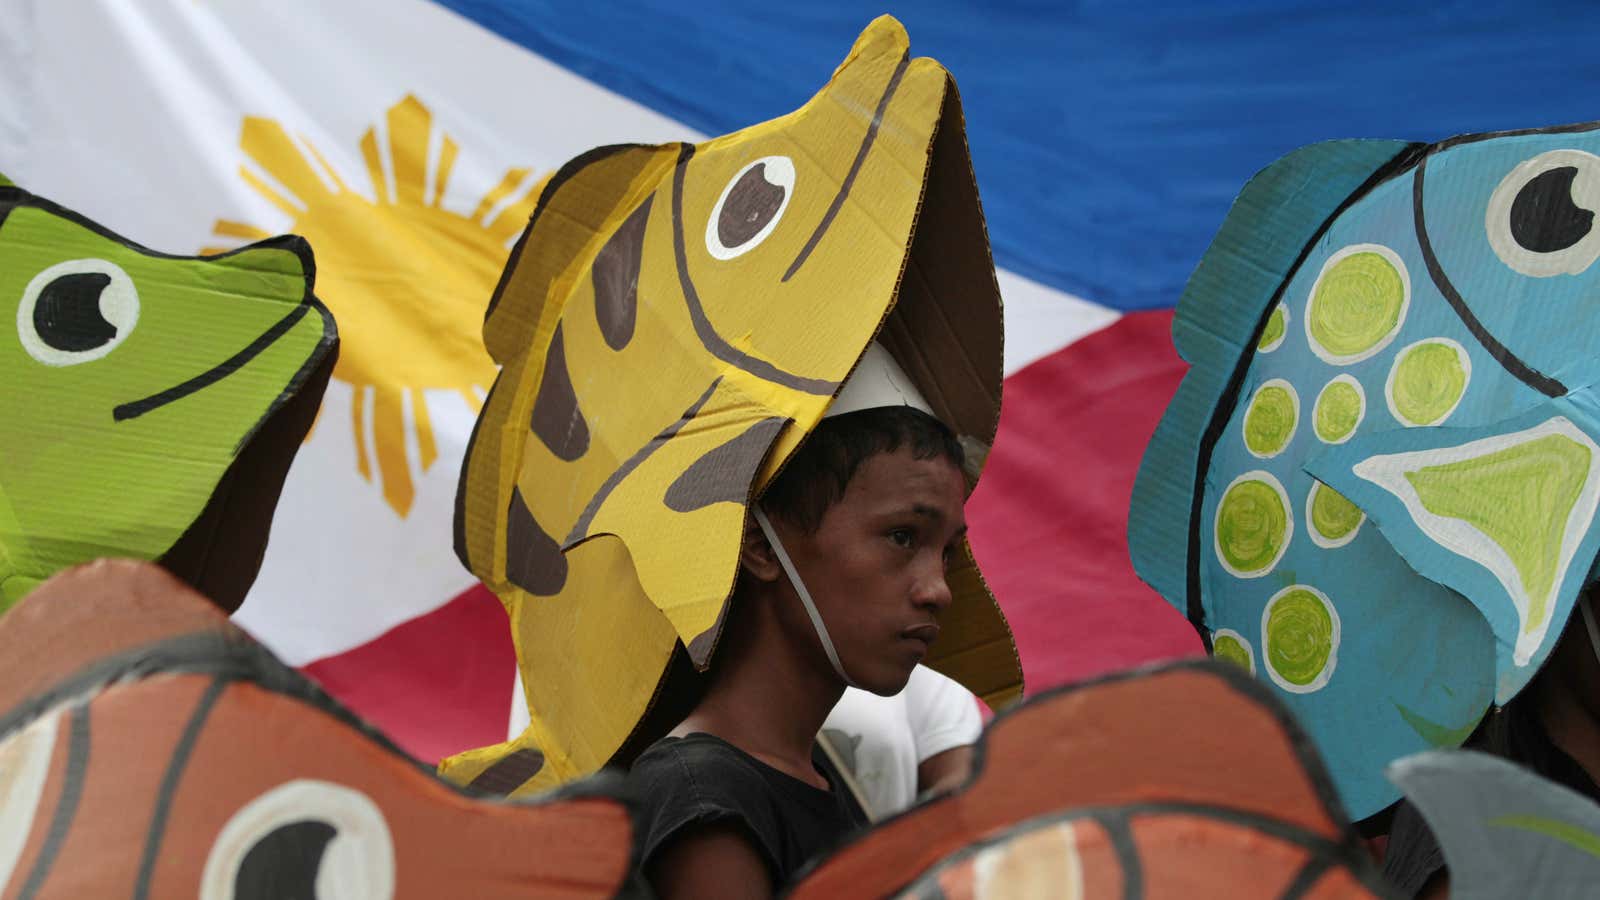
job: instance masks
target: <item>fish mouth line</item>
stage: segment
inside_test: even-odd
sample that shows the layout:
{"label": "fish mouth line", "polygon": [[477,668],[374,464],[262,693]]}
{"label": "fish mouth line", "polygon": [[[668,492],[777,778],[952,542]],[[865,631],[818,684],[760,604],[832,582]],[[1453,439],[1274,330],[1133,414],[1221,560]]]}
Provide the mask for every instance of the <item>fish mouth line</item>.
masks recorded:
{"label": "fish mouth line", "polygon": [[113,409],[113,420],[119,422],[134,419],[195,393],[219,381],[243,367],[274,344],[306,315],[311,308],[311,303],[302,302],[244,348],[219,364],[174,386],[141,399],[120,404]]}

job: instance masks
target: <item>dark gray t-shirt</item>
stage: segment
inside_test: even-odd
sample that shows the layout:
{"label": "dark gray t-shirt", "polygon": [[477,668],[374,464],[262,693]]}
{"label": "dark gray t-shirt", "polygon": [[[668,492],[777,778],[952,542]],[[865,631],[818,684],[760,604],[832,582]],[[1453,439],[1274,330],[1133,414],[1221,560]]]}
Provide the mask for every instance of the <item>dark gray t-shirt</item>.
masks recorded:
{"label": "dark gray t-shirt", "polygon": [[826,778],[832,790],[822,790],[771,767],[724,740],[708,734],[696,733],[680,738],[666,737],[647,748],[635,761],[628,776],[628,788],[644,809],[640,819],[640,865],[646,869],[660,850],[689,827],[726,824],[742,830],[767,865],[775,888],[787,882],[806,862],[835,846],[845,836],[868,821],[840,776],[819,748],[812,747],[813,766]]}

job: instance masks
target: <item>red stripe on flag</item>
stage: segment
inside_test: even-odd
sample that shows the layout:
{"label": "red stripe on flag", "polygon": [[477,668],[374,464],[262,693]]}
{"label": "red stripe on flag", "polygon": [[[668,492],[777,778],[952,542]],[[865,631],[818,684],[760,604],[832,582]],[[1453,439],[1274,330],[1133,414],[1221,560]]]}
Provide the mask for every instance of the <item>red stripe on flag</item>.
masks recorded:
{"label": "red stripe on flag", "polygon": [[[980,487],[967,509],[975,550],[1014,630],[1031,691],[1154,660],[1198,653],[1201,645],[1187,621],[1134,575],[1127,551],[1126,522],[1132,484],[1145,446],[1186,367],[1171,348],[1169,310],[1133,314],[1006,378],[1003,421]],[[505,740],[515,663],[506,616],[497,598],[477,585],[435,611],[406,622],[352,650],[311,663],[302,670],[419,759],[431,763],[452,752]]]}
{"label": "red stripe on flag", "polygon": [[430,613],[412,619],[351,650],[310,663],[301,670],[363,718],[380,729],[411,754],[428,764],[465,749],[500,742],[506,739],[516,664],[506,613],[498,598],[478,584]]}
{"label": "red stripe on flag", "polygon": [[1187,620],[1135,576],[1129,556],[1126,533],[1131,490],[1144,449],[1186,368],[1173,349],[1170,336],[1171,310],[1133,313],[1006,378],[1001,426],[979,488],[966,508],[974,550],[1015,634],[1030,692],[1153,660],[1200,653],[1200,642]]}

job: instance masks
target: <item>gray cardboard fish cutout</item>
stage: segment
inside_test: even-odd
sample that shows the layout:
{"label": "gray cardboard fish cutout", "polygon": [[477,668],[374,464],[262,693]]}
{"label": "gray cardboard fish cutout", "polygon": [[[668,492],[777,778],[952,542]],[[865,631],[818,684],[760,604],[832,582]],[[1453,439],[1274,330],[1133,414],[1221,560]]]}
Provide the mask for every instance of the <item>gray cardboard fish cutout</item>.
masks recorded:
{"label": "gray cardboard fish cutout", "polygon": [[1449,871],[1451,900],[1485,900],[1518,897],[1558,900],[1592,898],[1600,893],[1600,804],[1499,757],[1472,751],[1432,751],[1404,758],[1391,765],[1386,773],[1423,815],[1441,847]]}

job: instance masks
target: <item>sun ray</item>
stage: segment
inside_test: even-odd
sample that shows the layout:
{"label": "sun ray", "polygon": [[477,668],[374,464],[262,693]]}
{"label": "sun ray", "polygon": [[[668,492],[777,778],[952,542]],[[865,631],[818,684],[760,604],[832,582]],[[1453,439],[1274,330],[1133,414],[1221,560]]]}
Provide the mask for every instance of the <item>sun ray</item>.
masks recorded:
{"label": "sun ray", "polygon": [[526,226],[543,188],[542,181],[525,192],[514,202],[506,206],[494,220],[486,226],[491,237],[498,243],[502,243],[521,233]]}
{"label": "sun ray", "polygon": [[512,168],[505,173],[499,183],[485,195],[479,203],[470,217],[473,221],[482,223],[489,212],[515,190],[529,174],[530,170],[525,168]]}
{"label": "sun ray", "polygon": [[374,385],[373,421],[374,440],[383,495],[390,506],[398,510],[409,510],[414,499],[414,487],[406,457],[405,422],[402,391],[391,384]]}
{"label": "sun ray", "polygon": [[198,250],[198,254],[202,256],[213,256],[233,251],[239,248],[235,246],[204,246]]}
{"label": "sun ray", "polygon": [[387,112],[390,158],[393,170],[397,205],[425,206],[424,190],[427,184],[426,173],[429,137],[432,129],[431,113],[413,96],[409,94]]}
{"label": "sun ray", "polygon": [[351,413],[358,472],[363,479],[370,482],[372,478],[366,437],[365,416],[366,386],[357,384],[352,396]]}
{"label": "sun ray", "polygon": [[526,227],[536,202],[535,198],[530,196],[506,208],[487,229],[497,243],[505,244],[521,234]]}
{"label": "sun ray", "polygon": [[424,390],[414,386],[410,391],[415,433],[418,443],[420,469],[426,472],[437,459],[438,454]]}
{"label": "sun ray", "polygon": [[440,155],[435,174],[433,208],[440,208],[443,200],[458,151],[458,146],[447,134],[442,140]]}
{"label": "sun ray", "polygon": [[374,193],[377,202],[381,204],[392,203],[387,188],[387,180],[384,174],[376,137],[375,129],[368,128],[360,141],[360,148]]}
{"label": "sun ray", "polygon": [[[520,232],[542,189],[529,168],[509,168],[496,186],[478,201],[470,217],[443,204],[462,149],[451,136],[435,129],[432,112],[417,98],[408,94],[362,132],[359,142],[360,157],[373,191],[370,197],[349,187],[360,182],[359,173],[341,173],[314,143],[268,119],[246,118],[239,143],[256,165],[239,170],[244,182],[292,219],[290,230],[302,235],[316,248],[318,267],[315,291],[340,322],[342,347],[332,378],[351,386],[350,415],[356,471],[368,483],[376,481],[384,503],[398,516],[407,517],[417,496],[417,481],[441,459],[428,403],[430,392],[455,392],[477,413],[496,370],[481,345],[482,314],[508,253],[507,243]],[[213,226],[218,238],[244,241],[265,238],[267,232],[251,224],[220,218]],[[234,250],[220,242],[206,252]]]}
{"label": "sun ray", "polygon": [[346,192],[350,190],[337,170],[327,159],[320,150],[309,138],[302,134],[301,140],[323,170],[334,183],[340,192]]}
{"label": "sun ray", "polygon": [[294,204],[243,165],[238,170],[241,178],[267,200],[290,217],[297,218],[306,211]]}
{"label": "sun ray", "polygon": [[[532,200],[536,201],[538,195],[533,191],[535,187],[542,187],[541,180],[531,175],[524,180],[515,188],[499,200],[497,206],[484,215],[485,227],[491,234],[502,233],[509,221],[513,226],[513,230],[519,232],[526,223],[525,219],[519,222],[516,217],[514,207],[530,201],[530,194]],[[511,217],[507,218],[509,212]]]}
{"label": "sun ray", "polygon": [[253,225],[229,220],[217,220],[213,229],[213,234],[219,237],[237,238],[244,240],[262,240],[272,236],[271,232]]}
{"label": "sun ray", "polygon": [[313,169],[283,127],[274,121],[256,117],[247,117],[244,124],[241,145],[247,154],[266,170],[304,206],[309,207],[329,194],[326,185]]}

